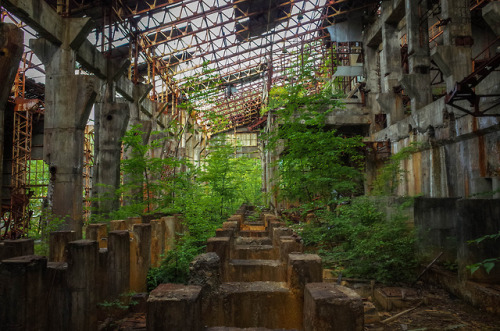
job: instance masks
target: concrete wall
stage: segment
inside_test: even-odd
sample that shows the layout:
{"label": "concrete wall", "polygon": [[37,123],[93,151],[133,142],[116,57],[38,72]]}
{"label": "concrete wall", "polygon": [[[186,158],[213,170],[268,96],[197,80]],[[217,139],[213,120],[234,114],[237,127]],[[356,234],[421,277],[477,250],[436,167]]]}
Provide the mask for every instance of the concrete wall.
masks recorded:
{"label": "concrete wall", "polygon": [[422,197],[415,200],[414,211],[415,226],[418,238],[417,244],[419,253],[424,262],[430,262],[442,252],[441,263],[446,262],[450,265],[458,263],[458,274],[461,279],[493,283],[500,281],[500,266],[496,266],[487,274],[483,267],[472,275],[466,266],[491,258],[497,258],[500,254],[500,240],[486,240],[478,244],[470,243],[470,241],[486,235],[494,234],[500,232],[500,221],[498,217],[500,213],[500,199],[470,199],[448,198],[426,198]]}

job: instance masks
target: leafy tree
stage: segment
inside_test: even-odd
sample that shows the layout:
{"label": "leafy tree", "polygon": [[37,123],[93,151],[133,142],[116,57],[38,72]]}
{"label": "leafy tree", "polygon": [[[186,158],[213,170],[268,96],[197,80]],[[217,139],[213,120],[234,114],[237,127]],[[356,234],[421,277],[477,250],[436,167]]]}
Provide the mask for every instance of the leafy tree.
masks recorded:
{"label": "leafy tree", "polygon": [[360,152],[362,145],[361,137],[348,137],[326,127],[327,116],[336,108],[342,108],[339,98],[331,93],[331,86],[322,84],[321,76],[317,75],[314,69],[314,57],[306,52],[297,66],[292,69],[297,74],[293,84],[274,88],[270,91],[269,100],[269,106],[265,109],[276,116],[278,125],[266,135],[268,150],[275,151],[284,144],[284,151],[280,156],[277,164],[278,170],[279,192],[284,200],[318,204],[322,206],[332,205],[345,198],[359,192],[361,186],[363,158]]}

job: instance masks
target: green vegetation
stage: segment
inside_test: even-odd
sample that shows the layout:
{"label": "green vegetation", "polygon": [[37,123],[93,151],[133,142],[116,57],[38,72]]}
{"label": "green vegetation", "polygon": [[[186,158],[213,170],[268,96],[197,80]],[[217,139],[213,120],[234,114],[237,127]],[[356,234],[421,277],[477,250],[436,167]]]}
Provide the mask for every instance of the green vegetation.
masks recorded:
{"label": "green vegetation", "polygon": [[[415,237],[401,213],[389,219],[378,207],[378,203],[373,198],[361,197],[363,180],[363,145],[360,136],[346,136],[327,127],[325,121],[332,110],[342,108],[337,96],[332,94],[330,84],[324,84],[318,93],[311,93],[309,88],[321,86],[321,81],[313,67],[311,58],[306,53],[296,72],[297,78],[293,84],[271,90],[268,110],[277,117],[276,129],[267,135],[267,148],[272,151],[283,150],[277,163],[278,199],[300,205],[296,209],[284,212],[300,213],[303,218],[307,214],[308,223],[295,220],[290,225],[300,233],[308,250],[316,252],[322,257],[326,267],[332,268],[346,276],[373,279],[383,282],[410,281],[414,275],[416,263],[414,248]],[[389,195],[394,193],[404,173],[399,164],[418,148],[413,145],[392,156],[380,173],[376,182],[375,192],[379,195]]]}
{"label": "green vegetation", "polygon": [[415,237],[412,230],[408,226],[404,217],[399,215],[387,220],[386,215],[377,208],[377,201],[366,197],[360,197],[351,200],[349,204],[339,206],[334,213],[326,211],[319,213],[316,221],[300,225],[305,246],[316,251],[321,255],[326,266],[348,277],[372,279],[385,283],[410,281],[414,276],[416,264],[414,247]]}
{"label": "green vegetation", "polygon": [[[487,273],[489,274],[493,268],[494,268],[497,263],[500,263],[500,257],[495,257],[497,258],[489,258],[477,263],[467,266],[467,270],[468,268],[472,274],[481,268],[484,268]],[[498,240],[500,237],[500,230],[498,233],[494,234],[486,235],[476,239],[468,242],[469,244],[473,244],[480,245],[483,241],[488,240]]]}

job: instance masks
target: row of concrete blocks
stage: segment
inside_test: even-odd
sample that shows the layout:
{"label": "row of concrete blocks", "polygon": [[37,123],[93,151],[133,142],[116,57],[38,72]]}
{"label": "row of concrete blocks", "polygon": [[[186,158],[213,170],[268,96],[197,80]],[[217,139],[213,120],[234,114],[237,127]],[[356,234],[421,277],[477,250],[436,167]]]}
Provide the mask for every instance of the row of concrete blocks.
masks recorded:
{"label": "row of concrete blocks", "polygon": [[[288,255],[288,278],[286,282],[220,282],[221,261],[215,253],[211,252],[197,257],[191,267],[191,285],[169,284],[162,284],[150,293],[147,312],[147,331],[169,330],[196,331],[219,327],[256,328],[319,331],[336,331],[363,330],[364,322],[364,310],[362,301],[359,295],[351,289],[331,283],[322,283],[322,270],[320,257],[314,254],[294,253]],[[206,277],[195,277],[200,273]]]}
{"label": "row of concrete blocks", "polygon": [[[190,285],[162,284],[151,292],[148,301],[147,330],[221,330],[225,328],[250,328],[312,330],[362,330],[364,321],[363,305],[360,297],[350,289],[330,283],[322,283],[322,267],[320,257],[314,254],[302,254],[302,242],[287,228],[274,217],[264,216],[261,221],[251,225],[244,221],[244,215],[237,214],[224,223],[222,229],[218,229],[215,237],[207,241],[207,253],[197,257],[192,263],[190,269]],[[258,274],[242,277],[230,262],[233,258],[275,260],[274,269],[286,269],[279,273],[278,281],[254,281],[260,279]],[[251,239],[246,241],[260,243],[266,242],[266,245],[236,245],[242,238]],[[237,282],[232,281],[233,277],[241,280]]]}
{"label": "row of concrete blocks", "polygon": [[[98,239],[69,241],[76,235],[71,232],[56,232],[51,237],[51,254],[53,259],[60,262],[49,262],[46,257],[33,255],[33,239],[3,241],[0,250],[3,259],[0,264],[0,325],[10,330],[97,330],[95,310],[99,302],[111,301],[129,292],[145,292],[147,273],[151,264],[152,250],[159,256],[166,245],[161,244],[165,235],[160,222],[152,221],[148,224],[130,224],[133,231],[123,230],[106,232],[106,225],[92,225],[87,228],[87,237]],[[128,226],[127,222],[119,221],[114,223]],[[98,248],[105,241],[107,248]],[[152,245],[152,238],[158,241],[157,245]],[[152,228],[159,230],[152,236]]]}

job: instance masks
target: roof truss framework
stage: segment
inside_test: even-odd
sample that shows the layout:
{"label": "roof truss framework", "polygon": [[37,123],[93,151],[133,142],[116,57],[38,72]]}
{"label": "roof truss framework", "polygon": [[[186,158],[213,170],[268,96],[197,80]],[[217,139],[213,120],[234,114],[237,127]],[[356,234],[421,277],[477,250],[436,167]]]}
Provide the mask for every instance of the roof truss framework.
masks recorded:
{"label": "roof truss framework", "polygon": [[[96,23],[96,27],[88,39],[109,57],[129,58],[131,62],[129,76],[132,80],[152,83],[154,87],[151,98],[161,100],[159,96],[173,95],[177,100],[193,88],[193,81],[197,82],[196,88],[212,87],[211,98],[218,109],[212,110],[222,114],[248,108],[238,101],[252,95],[262,101],[262,92],[269,89],[271,85],[285,82],[285,68],[298,59],[306,45],[316,42],[315,46],[320,54],[327,54],[325,48],[329,43],[321,42],[328,37],[324,27],[337,19],[341,19],[350,11],[368,7],[372,10],[378,7],[379,1],[339,0],[146,0],[139,1],[126,0],[46,0],[61,16],[72,17],[90,16]],[[201,114],[210,110],[211,105],[200,105]],[[229,87],[236,90],[229,95],[226,91]],[[325,59],[318,57],[318,65]],[[219,108],[224,103],[227,109]]]}

